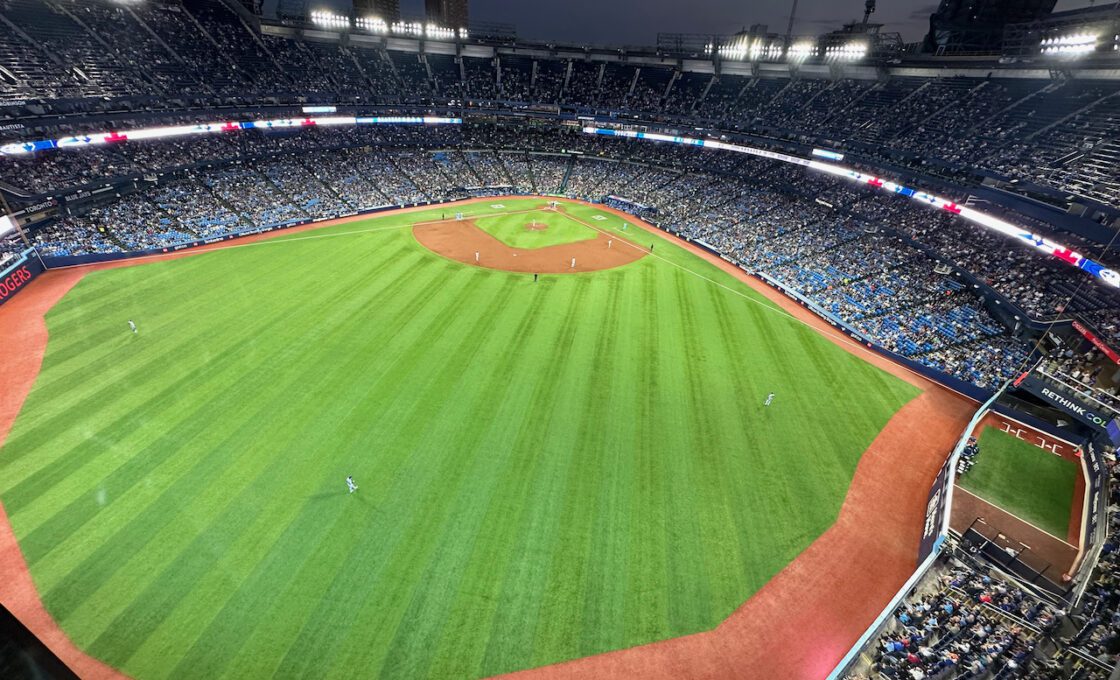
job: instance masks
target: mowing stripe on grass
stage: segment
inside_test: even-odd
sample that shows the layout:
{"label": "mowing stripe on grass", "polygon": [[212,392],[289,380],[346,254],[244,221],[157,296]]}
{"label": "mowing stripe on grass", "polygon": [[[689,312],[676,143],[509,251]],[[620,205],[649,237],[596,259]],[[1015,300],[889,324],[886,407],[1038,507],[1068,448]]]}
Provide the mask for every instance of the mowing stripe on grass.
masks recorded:
{"label": "mowing stripe on grass", "polygon": [[[90,275],[47,316],[52,338],[41,375],[0,456],[0,492],[49,609],[77,643],[138,678],[267,675],[426,677],[485,676],[704,630],[717,624],[833,521],[859,457],[891,415],[917,391],[836,347],[727,274],[665,241],[656,255],[620,269],[577,276],[530,277],[447,262],[415,243],[407,226],[438,211],[376,218],[268,241],[270,248],[241,247]],[[341,482],[354,473],[361,490],[350,497]],[[142,334],[133,339],[122,322],[136,317]],[[598,213],[592,207],[572,206],[577,221]],[[503,199],[510,211],[542,203]],[[779,394],[773,407],[760,406],[771,389]]]}

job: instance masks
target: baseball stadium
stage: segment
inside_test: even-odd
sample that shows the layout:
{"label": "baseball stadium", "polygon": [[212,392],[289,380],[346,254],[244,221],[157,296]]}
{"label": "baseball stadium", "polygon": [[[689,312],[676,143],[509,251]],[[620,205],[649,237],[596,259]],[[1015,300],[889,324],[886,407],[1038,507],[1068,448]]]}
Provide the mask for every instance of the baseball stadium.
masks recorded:
{"label": "baseball stadium", "polygon": [[0,678],[379,678],[980,680],[1120,678],[1120,487],[1111,487],[1120,417],[1120,8],[990,0],[926,7],[930,34],[913,43],[870,15],[814,36],[793,2],[784,36],[759,25],[730,35],[658,33],[656,46],[623,48],[533,41],[506,24],[469,22],[466,0],[431,1],[416,22],[393,0],[339,6],[223,0],[0,0]]}

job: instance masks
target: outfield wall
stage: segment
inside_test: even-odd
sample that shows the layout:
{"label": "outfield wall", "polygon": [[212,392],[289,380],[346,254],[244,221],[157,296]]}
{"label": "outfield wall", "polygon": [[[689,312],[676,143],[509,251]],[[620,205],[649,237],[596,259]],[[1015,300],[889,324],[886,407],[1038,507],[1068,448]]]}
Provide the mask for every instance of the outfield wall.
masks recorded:
{"label": "outfield wall", "polygon": [[266,233],[322,222],[407,208],[439,205],[469,199],[450,199],[445,200],[386,205],[366,208],[325,218],[294,220],[257,227],[207,238],[181,242],[166,247],[136,251],[65,256],[48,256],[41,258],[49,269],[162,255]]}
{"label": "outfield wall", "polygon": [[927,573],[943,550],[948,538],[949,517],[951,510],[953,488],[957,463],[975,428],[985,417],[990,407],[999,396],[998,391],[982,404],[973,416],[933,482],[929,496],[922,539],[919,550],[917,566],[914,572],[828,676],[828,680],[838,680],[853,664],[861,651],[884,627],[899,605]]}
{"label": "outfield wall", "polygon": [[[710,244],[689,238],[655,223],[649,222],[659,229],[725,260],[801,305],[864,346],[947,388],[973,399],[981,404],[931,483],[927,498],[924,526],[916,557],[916,569],[904,584],[829,675],[829,680],[839,679],[855,662],[861,650],[882,630],[897,607],[927,573],[944,550],[949,534],[949,523],[957,466],[961,455],[976,427],[990,413],[997,413],[1017,421],[1042,433],[1065,440],[1076,446],[1091,447],[1091,442],[1038,418],[997,402],[1004,389],[993,392],[976,386],[909,359],[880,346],[804,296],[765,274],[751,271]],[[1091,449],[1081,460],[1083,473],[1086,478],[1086,493],[1082,527],[1082,547],[1075,568],[1075,591],[1071,593],[1073,602],[1080,597],[1100,550],[1101,526],[1099,521],[1103,484],[1103,467],[1098,454]]]}
{"label": "outfield wall", "polygon": [[22,290],[41,273],[44,271],[44,265],[33,249],[28,249],[22,252],[19,258],[0,273],[0,304],[4,304]]}
{"label": "outfield wall", "polygon": [[[324,221],[371,214],[404,208],[453,203],[461,199],[444,200],[376,206],[328,218],[294,220],[196,240],[182,242],[161,248],[136,251],[65,256],[37,257],[31,249],[10,269],[18,269],[20,265],[35,260],[35,266],[19,272],[18,279],[6,296],[0,293],[0,304],[6,301],[46,268],[57,268],[162,255]],[[984,402],[992,396],[992,391],[969,383],[898,354],[879,345],[806,297],[764,274],[752,271],[727,256],[711,245],[699,240],[693,240],[677,232],[647,220],[658,229],[699,247],[737,266],[746,273],[779,291],[862,345],[908,368],[916,373],[978,402]],[[1053,426],[1021,413],[1012,411],[1019,418],[1027,418],[1028,424],[1053,433]],[[6,270],[0,277],[0,283],[11,273]]]}
{"label": "outfield wall", "polygon": [[654,222],[649,223],[663,231],[700,248],[736,266],[749,275],[761,281],[812,312],[835,328],[864,346],[906,367],[916,373],[978,402],[985,402],[995,394],[990,390],[976,386],[898,354],[879,345],[858,331],[848,326],[843,321],[798,292],[787,287],[781,282],[762,273],[750,270],[737,261],[728,257],[711,245],[699,240],[694,240]]}

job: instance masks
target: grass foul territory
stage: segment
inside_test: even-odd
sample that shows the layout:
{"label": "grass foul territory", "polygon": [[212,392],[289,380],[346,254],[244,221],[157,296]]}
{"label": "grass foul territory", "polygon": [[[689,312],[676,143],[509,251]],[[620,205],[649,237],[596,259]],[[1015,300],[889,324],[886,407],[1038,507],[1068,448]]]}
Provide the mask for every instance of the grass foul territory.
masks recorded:
{"label": "grass foul territory", "polygon": [[[716,267],[655,236],[640,234],[643,248],[657,240],[655,255],[606,271],[534,277],[454,262],[427,251],[412,238],[411,224],[463,212],[507,238],[583,238],[594,230],[548,211],[488,219],[494,210],[483,204],[369,219],[184,258],[90,273],[48,314],[50,340],[41,374],[0,454],[0,493],[45,604],[62,628],[85,650],[137,678],[292,677],[474,677],[522,669],[709,629],[726,617],[834,522],[862,451],[917,389],[837,348]],[[568,215],[626,237],[622,218],[569,204]],[[502,199],[506,211],[541,208],[544,201]],[[544,232],[521,230],[518,221],[549,221]],[[982,466],[1002,455],[986,445]]]}
{"label": "grass foul territory", "polygon": [[962,487],[993,504],[1057,537],[1065,539],[1070,520],[1076,477],[1079,473],[1077,464],[996,429],[989,427],[984,429],[979,440],[980,451],[976,463],[958,482]]}

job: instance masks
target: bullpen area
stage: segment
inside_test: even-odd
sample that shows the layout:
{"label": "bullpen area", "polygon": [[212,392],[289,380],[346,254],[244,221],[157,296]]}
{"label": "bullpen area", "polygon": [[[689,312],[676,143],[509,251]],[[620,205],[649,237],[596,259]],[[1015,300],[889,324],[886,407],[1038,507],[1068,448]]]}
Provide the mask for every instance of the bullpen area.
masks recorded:
{"label": "bullpen area", "polygon": [[983,430],[978,440],[980,454],[974,467],[960,478],[959,484],[968,491],[1000,507],[1052,535],[1064,538],[1070,525],[1076,478],[1081,474],[1076,463],[989,426]]}

